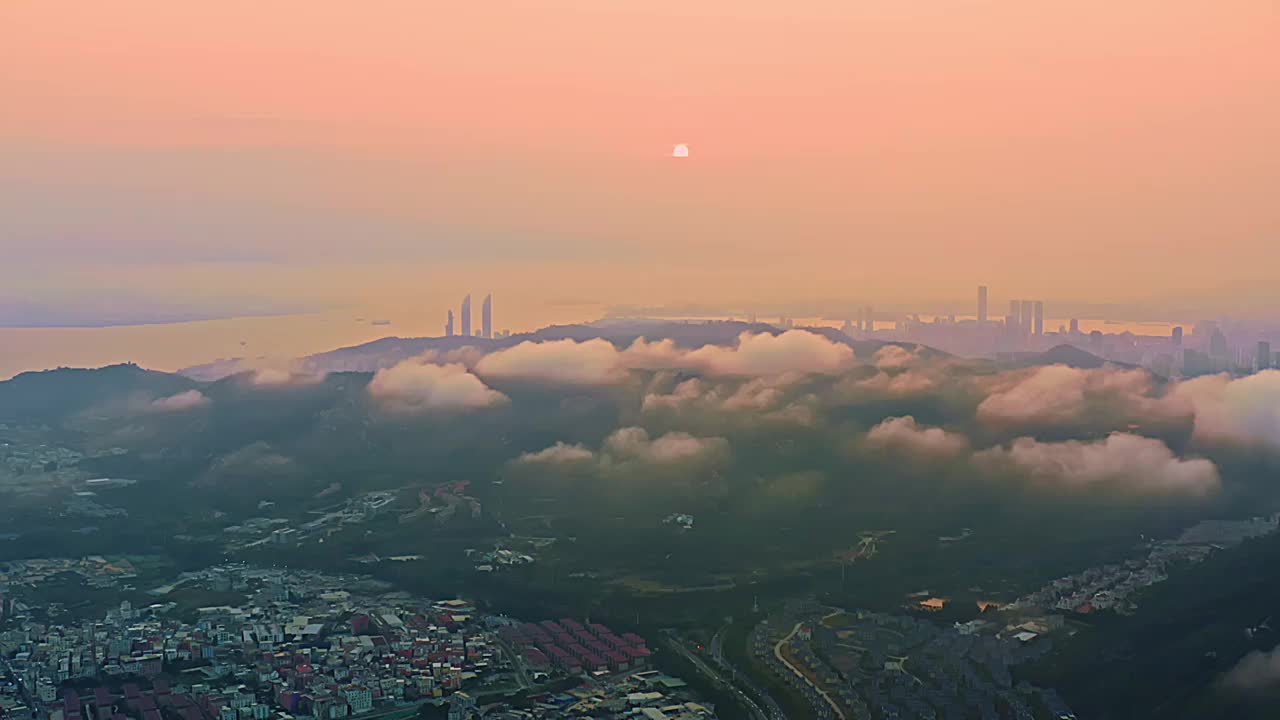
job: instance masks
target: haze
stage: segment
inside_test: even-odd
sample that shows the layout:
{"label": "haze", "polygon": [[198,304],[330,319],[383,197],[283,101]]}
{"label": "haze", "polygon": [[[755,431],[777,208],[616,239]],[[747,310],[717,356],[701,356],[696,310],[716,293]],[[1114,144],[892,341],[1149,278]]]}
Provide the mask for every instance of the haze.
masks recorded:
{"label": "haze", "polygon": [[[565,306],[922,303],[941,311],[969,301],[976,282],[1054,303],[1117,303],[1175,315],[1182,308],[1243,313],[1279,299],[1276,188],[1280,183],[1280,60],[1275,45],[1280,12],[1271,0],[1214,3],[1108,2],[824,2],[611,2],[587,9],[565,1],[488,5],[400,2],[350,4],[138,1],[108,4],[10,0],[0,10],[0,303],[3,325],[102,325],[356,308],[360,314],[420,307],[430,328],[463,291],[493,287],[506,309],[524,308],[526,328],[562,318]],[[687,161],[670,158],[675,142],[697,149]]]}

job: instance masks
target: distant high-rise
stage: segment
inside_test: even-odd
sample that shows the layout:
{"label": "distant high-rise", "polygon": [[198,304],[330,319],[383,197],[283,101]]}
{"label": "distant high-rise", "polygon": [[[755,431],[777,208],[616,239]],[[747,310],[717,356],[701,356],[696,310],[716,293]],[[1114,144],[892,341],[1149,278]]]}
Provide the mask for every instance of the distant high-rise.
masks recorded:
{"label": "distant high-rise", "polygon": [[1179,347],[1182,345],[1183,337],[1183,329],[1181,326],[1177,326],[1172,329],[1171,340],[1173,345]]}
{"label": "distant high-rise", "polygon": [[1073,317],[1070,321],[1069,331],[1071,335],[1077,335],[1080,333],[1079,324],[1079,320]]}
{"label": "distant high-rise", "polygon": [[450,337],[454,336],[455,329],[454,322],[454,312],[450,309],[447,314],[447,320],[445,326],[445,333],[446,337]]}
{"label": "distant high-rise", "polygon": [[487,294],[482,303],[481,336],[487,339],[492,339],[492,296]]}
{"label": "distant high-rise", "polygon": [[1256,351],[1255,369],[1259,371],[1270,368],[1272,363],[1271,344],[1267,341],[1258,341]]}
{"label": "distant high-rise", "polygon": [[462,301],[461,310],[461,335],[467,337],[471,337],[471,297],[469,293]]}
{"label": "distant high-rise", "polygon": [[1021,317],[1022,304],[1020,300],[1011,300],[1007,324],[1009,331],[1015,333],[1019,332]]}
{"label": "distant high-rise", "polygon": [[1218,359],[1230,357],[1226,338],[1220,329],[1215,328],[1210,338],[1210,356]]}
{"label": "distant high-rise", "polygon": [[1021,304],[1020,329],[1022,335],[1027,336],[1031,336],[1033,329],[1034,302],[1030,300],[1023,300]]}
{"label": "distant high-rise", "polygon": [[1043,316],[1044,306],[1043,301],[1038,300],[1034,302],[1034,334],[1037,336],[1043,336],[1044,332],[1044,314]]}
{"label": "distant high-rise", "polygon": [[978,298],[977,319],[979,323],[985,323],[988,319],[988,290],[987,286],[978,286]]}
{"label": "distant high-rise", "polygon": [[875,332],[875,327],[874,310],[873,306],[867,306],[865,309],[866,332]]}

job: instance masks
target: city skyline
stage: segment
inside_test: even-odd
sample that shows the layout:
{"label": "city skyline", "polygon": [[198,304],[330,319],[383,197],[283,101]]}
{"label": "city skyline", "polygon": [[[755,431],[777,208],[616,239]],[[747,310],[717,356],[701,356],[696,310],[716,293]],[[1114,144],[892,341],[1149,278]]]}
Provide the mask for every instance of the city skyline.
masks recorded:
{"label": "city skyline", "polygon": [[[893,3],[777,5],[713,0],[696,13],[675,3],[620,2],[589,10],[558,2],[491,15],[467,6],[431,10],[395,2],[381,14],[285,1],[267,12],[234,3],[207,13],[151,0],[112,10],[22,1],[7,4],[0,25],[1,82],[8,110],[0,121],[0,325],[122,325],[364,306],[372,313],[423,302],[422,287],[452,298],[466,292],[461,279],[484,271],[514,314],[573,299],[601,306],[826,303],[931,306],[971,297],[973,277],[1057,305],[1106,301],[1169,315],[1242,315],[1280,302],[1270,269],[1279,264],[1271,189],[1279,184],[1270,131],[1280,124],[1280,78],[1269,38],[1277,20],[1269,3],[1250,0],[1220,8],[1086,2],[1050,12],[1005,0],[966,10],[945,5],[908,11]],[[697,152],[675,161],[670,148],[685,141]],[[560,319],[543,309],[523,327]],[[430,100],[402,88],[431,86]],[[766,72],[753,60],[763,51],[772,59]],[[116,37],[112,48],[82,38]],[[240,37],[235,53],[217,38]]]}
{"label": "city skyline", "polygon": [[1280,688],[1280,490],[1280,141],[1280,2],[1219,3],[836,0],[543,0],[507,3],[0,0],[0,720],[1275,720]]}

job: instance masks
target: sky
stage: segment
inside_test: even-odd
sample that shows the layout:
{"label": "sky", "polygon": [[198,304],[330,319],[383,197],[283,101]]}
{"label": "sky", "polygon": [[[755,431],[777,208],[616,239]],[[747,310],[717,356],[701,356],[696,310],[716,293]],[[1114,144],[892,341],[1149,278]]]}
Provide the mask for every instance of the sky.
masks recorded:
{"label": "sky", "polygon": [[[0,17],[0,326],[129,324],[302,312],[422,313],[431,329],[462,293],[494,291],[530,326],[564,317],[568,308],[877,304],[967,310],[977,283],[991,285],[993,308],[1014,297],[1041,297],[1052,303],[1113,303],[1158,310],[1252,313],[1280,301],[1280,205],[1274,198],[1280,183],[1280,6],[1272,0],[1007,1],[641,0],[454,3],[388,0],[341,2],[4,0]],[[688,143],[690,158],[671,158],[675,143]]]}

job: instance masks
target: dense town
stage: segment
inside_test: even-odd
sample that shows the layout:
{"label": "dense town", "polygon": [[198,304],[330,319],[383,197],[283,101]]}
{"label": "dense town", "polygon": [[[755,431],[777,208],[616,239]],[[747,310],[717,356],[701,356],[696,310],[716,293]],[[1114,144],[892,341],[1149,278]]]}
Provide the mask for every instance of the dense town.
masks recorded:
{"label": "dense town", "polygon": [[[572,717],[702,720],[715,717],[714,708],[691,692],[684,681],[648,667],[651,653],[642,637],[568,619],[527,623],[482,612],[462,598],[436,601],[415,597],[367,577],[229,564],[187,574],[148,593],[161,601],[140,608],[124,600],[97,618],[74,619],[65,607],[37,606],[21,599],[27,591],[58,577],[77,576],[89,587],[125,589],[138,574],[126,559],[87,558],[82,560],[30,560],[0,566],[0,640],[0,717],[45,720],[335,720],[356,716],[410,718],[427,707],[452,720],[483,716],[503,720],[532,720]],[[244,597],[243,603],[200,606],[163,600],[177,594],[186,599]]]}
{"label": "dense town", "polygon": [[1144,556],[1087,570],[1060,578],[1006,606],[1008,610],[1035,608],[1086,613],[1098,610],[1109,610],[1122,614],[1134,613],[1137,608],[1135,596],[1139,591],[1167,579],[1169,570],[1173,565],[1201,562],[1215,551],[1237,546],[1246,540],[1271,534],[1280,529],[1280,513],[1271,516],[1244,520],[1207,520],[1190,527],[1176,538],[1149,543],[1149,549]]}
{"label": "dense town", "polygon": [[751,634],[751,647],[756,660],[806,700],[814,717],[827,719],[914,718],[925,720],[1028,720],[1041,717],[1068,718],[1075,717],[1056,691],[1014,682],[1009,668],[1048,653],[1052,646],[1049,642],[1031,643],[1013,633],[974,633],[963,627],[950,627],[907,615],[838,611],[810,602],[796,602],[761,622]]}

